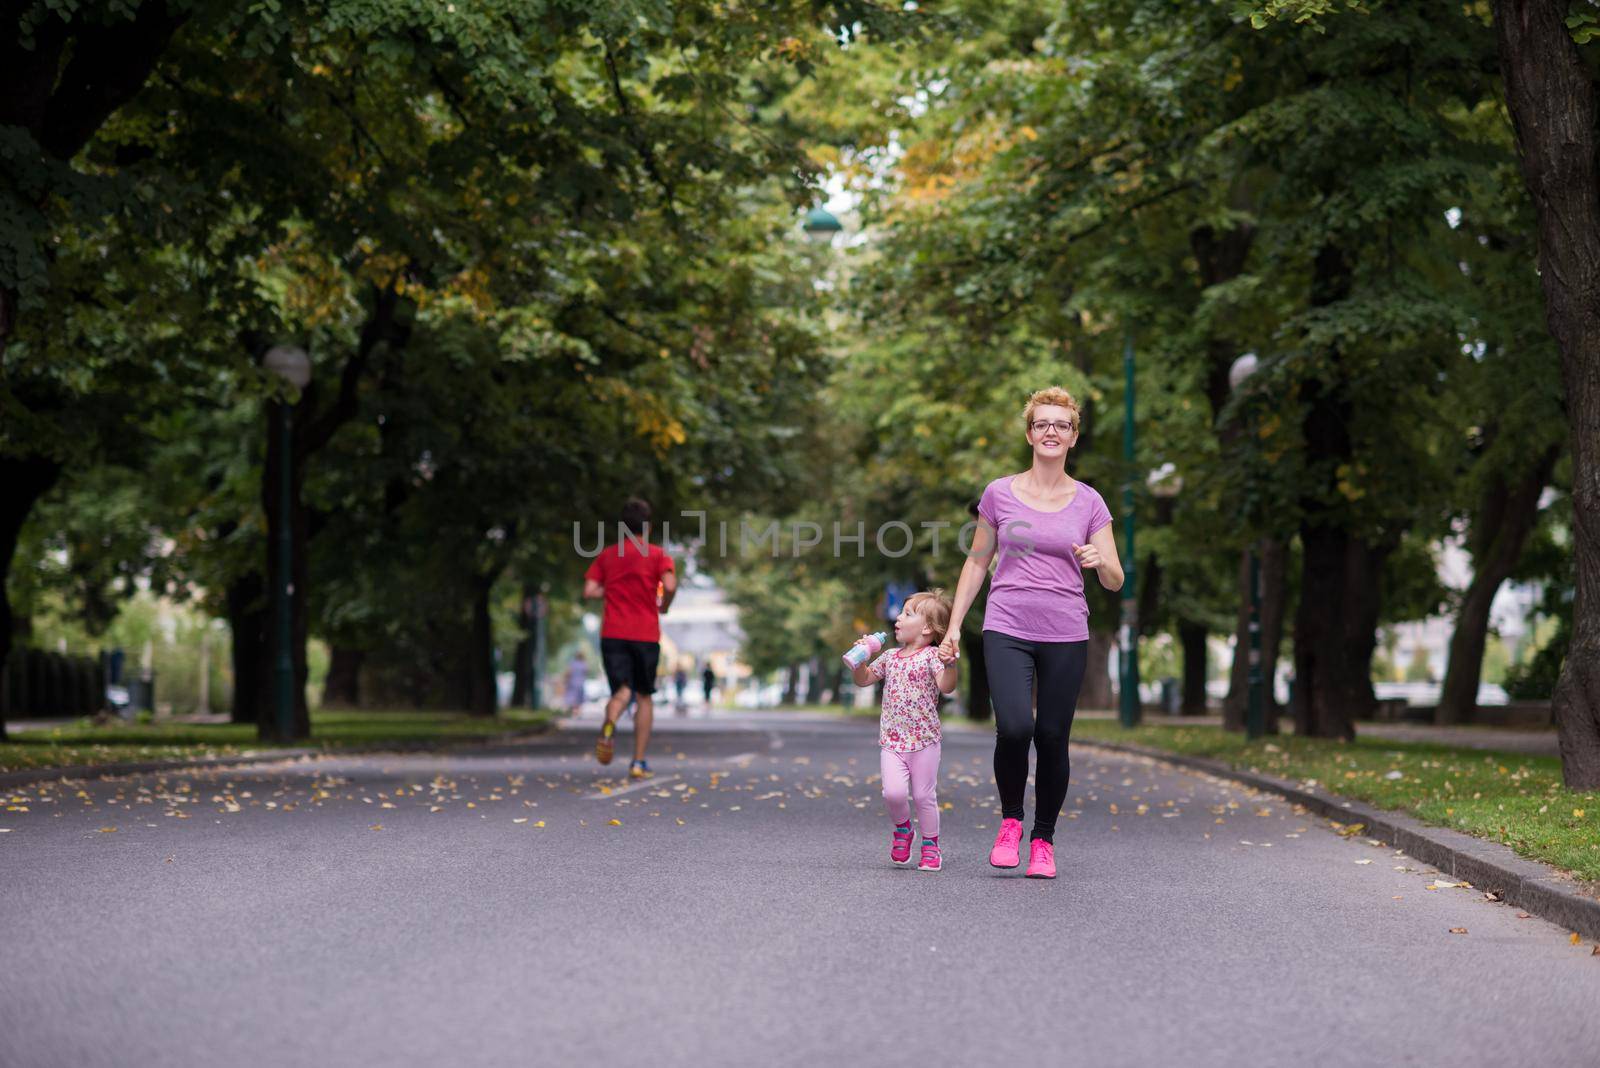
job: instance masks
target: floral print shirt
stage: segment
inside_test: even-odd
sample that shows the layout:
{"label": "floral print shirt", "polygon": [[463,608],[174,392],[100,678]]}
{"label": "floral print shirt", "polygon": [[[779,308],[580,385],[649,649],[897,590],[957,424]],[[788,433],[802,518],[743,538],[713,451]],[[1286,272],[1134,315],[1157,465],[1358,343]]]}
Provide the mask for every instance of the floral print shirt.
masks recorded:
{"label": "floral print shirt", "polygon": [[945,666],[937,654],[937,647],[929,645],[909,654],[898,648],[886,650],[869,664],[868,669],[874,678],[885,680],[880,723],[880,747],[893,752],[914,752],[940,741],[939,694],[936,678]]}

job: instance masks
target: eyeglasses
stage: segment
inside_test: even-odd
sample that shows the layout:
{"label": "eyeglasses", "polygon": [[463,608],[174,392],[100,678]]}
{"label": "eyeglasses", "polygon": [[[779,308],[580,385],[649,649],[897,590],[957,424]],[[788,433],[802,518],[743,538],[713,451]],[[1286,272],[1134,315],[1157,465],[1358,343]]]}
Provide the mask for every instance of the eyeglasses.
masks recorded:
{"label": "eyeglasses", "polygon": [[1076,428],[1071,421],[1033,421],[1031,425],[1033,433],[1040,434],[1053,427],[1060,434],[1064,434]]}

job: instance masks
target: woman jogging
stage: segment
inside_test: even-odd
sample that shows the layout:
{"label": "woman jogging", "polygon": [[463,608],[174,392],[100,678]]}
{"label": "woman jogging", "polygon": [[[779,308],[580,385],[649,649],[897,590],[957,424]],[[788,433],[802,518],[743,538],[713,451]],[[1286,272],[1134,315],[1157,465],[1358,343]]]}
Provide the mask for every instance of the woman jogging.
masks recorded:
{"label": "woman jogging", "polygon": [[1124,578],[1110,525],[1113,521],[1099,493],[1065,473],[1066,458],[1079,436],[1079,407],[1067,390],[1052,387],[1033,393],[1023,411],[1024,434],[1034,454],[1029,470],[990,481],[981,496],[976,538],[959,577],[950,622],[939,652],[947,661],[958,657],[961,625],[979,590],[998,549],[999,557],[982,624],[983,650],[997,727],[994,772],[1000,797],[1002,821],[989,860],[1000,869],[1018,867],[1030,743],[1037,752],[1034,817],[1027,877],[1055,878],[1053,833],[1069,784],[1068,738],[1087,661],[1089,612],[1084,593],[1084,569],[1095,569],[1102,587],[1119,590]]}

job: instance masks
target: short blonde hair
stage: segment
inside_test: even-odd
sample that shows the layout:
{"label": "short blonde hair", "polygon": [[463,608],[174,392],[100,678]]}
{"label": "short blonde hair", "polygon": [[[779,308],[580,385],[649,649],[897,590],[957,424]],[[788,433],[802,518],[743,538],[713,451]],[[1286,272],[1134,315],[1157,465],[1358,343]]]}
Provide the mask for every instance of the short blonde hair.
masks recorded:
{"label": "short blonde hair", "polygon": [[1041,406],[1057,406],[1067,408],[1071,413],[1071,421],[1075,430],[1080,428],[1081,416],[1078,404],[1069,392],[1063,388],[1052,386],[1034,392],[1029,398],[1023,412],[1025,431],[1030,431],[1035,409]]}
{"label": "short blonde hair", "polygon": [[934,644],[942,642],[947,631],[953,606],[941,587],[914,594],[907,599],[905,607],[910,611],[923,617],[924,621],[933,629],[934,635],[932,640]]}

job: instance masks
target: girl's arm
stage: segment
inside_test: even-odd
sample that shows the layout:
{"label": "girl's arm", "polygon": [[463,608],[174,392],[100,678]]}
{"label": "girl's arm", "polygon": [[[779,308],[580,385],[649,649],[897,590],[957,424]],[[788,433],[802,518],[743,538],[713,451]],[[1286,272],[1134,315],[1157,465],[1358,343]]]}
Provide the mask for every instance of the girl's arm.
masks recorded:
{"label": "girl's arm", "polygon": [[936,684],[941,692],[947,695],[954,693],[959,681],[959,669],[957,661],[950,661],[944,665],[936,677]]}
{"label": "girl's arm", "polygon": [[852,675],[854,682],[860,687],[866,687],[873,686],[877,680],[873,675],[867,665],[865,664],[853,668]]}

